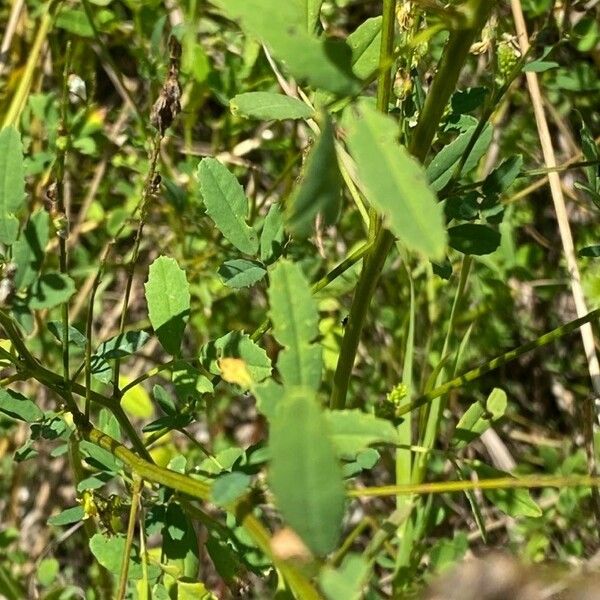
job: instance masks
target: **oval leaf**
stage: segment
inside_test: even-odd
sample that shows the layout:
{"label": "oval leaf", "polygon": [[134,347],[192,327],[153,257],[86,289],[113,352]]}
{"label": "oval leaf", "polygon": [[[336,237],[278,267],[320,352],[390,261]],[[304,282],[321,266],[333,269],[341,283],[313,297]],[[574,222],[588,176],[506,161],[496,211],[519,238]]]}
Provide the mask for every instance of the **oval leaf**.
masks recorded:
{"label": "oval leaf", "polygon": [[19,222],[14,213],[20,209],[24,200],[24,175],[22,143],[18,131],[13,127],[8,127],[0,130],[0,243],[10,245],[16,241],[19,228]]}
{"label": "oval leaf", "polygon": [[41,420],[44,415],[40,408],[31,400],[20,394],[12,390],[4,388],[0,388],[0,411],[12,418],[30,423]]}
{"label": "oval leaf", "polygon": [[312,117],[314,112],[307,104],[296,98],[291,97],[276,93],[264,92],[250,92],[237,95],[230,100],[230,109],[232,114],[260,120],[306,119]]}
{"label": "oval leaf", "polygon": [[187,321],[189,317],[190,303],[190,297],[189,286],[184,272],[173,258],[161,256],[150,265],[148,280],[145,285],[145,292],[151,324],[163,348],[172,355],[178,355]]}
{"label": "oval leaf", "polygon": [[388,227],[408,248],[417,251],[434,260],[443,258],[447,237],[443,220],[443,212],[432,189],[428,185],[424,169],[398,142],[398,125],[391,117],[381,114],[368,104],[362,103],[359,112],[353,114],[349,124],[348,144],[367,198],[372,205],[385,216]]}
{"label": "oval leaf", "polygon": [[258,251],[258,237],[255,231],[246,224],[249,209],[248,200],[241,186],[233,174],[215,158],[205,158],[200,163],[198,169],[198,176],[202,195],[207,212],[226,239],[242,252],[253,255]]}
{"label": "oval leaf", "polygon": [[465,254],[478,255],[485,255],[494,252],[499,246],[501,241],[501,237],[500,233],[485,225],[468,223],[449,228],[448,232],[449,236],[449,245],[453,248]]}
{"label": "oval leaf", "polygon": [[311,343],[319,334],[317,305],[311,293],[309,285],[299,266],[287,260],[280,260],[270,272],[270,285],[268,291],[270,306],[270,316],[273,323],[273,332],[276,339],[284,348],[279,356],[278,367],[285,385],[302,385],[317,390],[321,379],[322,357],[321,346]]}
{"label": "oval leaf", "polygon": [[271,463],[269,480],[277,505],[286,521],[316,555],[325,555],[335,548],[339,539],[344,511],[345,493],[341,468],[337,460],[332,442],[329,437],[325,419],[314,397],[314,391],[300,389],[288,391],[271,425],[270,435]]}

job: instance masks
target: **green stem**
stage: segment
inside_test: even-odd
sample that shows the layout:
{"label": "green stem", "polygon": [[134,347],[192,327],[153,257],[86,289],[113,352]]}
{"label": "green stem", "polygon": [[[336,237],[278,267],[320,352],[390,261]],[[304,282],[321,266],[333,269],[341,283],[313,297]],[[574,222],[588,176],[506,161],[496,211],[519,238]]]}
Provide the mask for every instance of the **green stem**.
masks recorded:
{"label": "green stem", "polygon": [[[449,354],[454,332],[457,314],[465,291],[472,262],[471,256],[465,255],[462,262],[459,281],[452,307],[442,351],[441,360],[446,360]],[[428,408],[427,416],[425,420],[425,429],[419,444],[427,449],[433,447],[438,430],[441,418],[445,405],[443,397],[439,397],[432,401]],[[418,482],[422,481],[429,459],[429,455],[425,454],[421,454],[415,457],[415,465],[413,482]],[[439,373],[436,379],[438,385],[445,377],[446,368],[442,368]],[[451,373],[452,376],[456,373]]]}
{"label": "green stem", "polygon": [[[63,75],[60,115],[60,120],[58,126],[58,136],[65,142],[58,148],[56,164],[56,188],[59,217],[63,222],[59,224],[57,233],[59,249],[59,266],[61,274],[68,276],[68,250],[67,245],[69,222],[65,200],[64,181],[68,141],[67,118],[68,94],[68,80],[71,58],[71,41],[67,42]],[[61,308],[62,318],[62,342],[63,376],[67,388],[70,380],[69,369],[69,307],[68,300],[63,303]]]}
{"label": "green stem", "polygon": [[[427,97],[412,138],[409,150],[420,162],[424,161],[429,151],[439,123],[451,94],[454,90],[461,70],[475,36],[483,26],[493,5],[486,0],[471,0],[470,28],[452,32],[444,53],[436,76]],[[346,405],[346,399],[349,381],[367,311],[388,253],[394,241],[391,233],[383,228],[379,228],[371,255],[365,261],[365,265],[359,279],[349,315],[349,326],[346,328],[334,377],[332,393],[330,403],[331,408],[343,409]]]}
{"label": "green stem", "polygon": [[[156,135],[153,141],[153,147],[150,159],[149,168],[144,183],[140,205],[140,216],[136,233],[132,255],[128,268],[128,274],[124,296],[119,328],[119,333],[121,336],[124,332],[127,311],[131,293],[135,271],[135,267],[137,263],[146,216],[147,204],[152,195],[152,187],[155,176],[160,146],[163,136],[159,131]],[[118,357],[114,363],[113,375],[114,397],[119,398],[123,395],[119,393],[119,383],[120,361]]]}
{"label": "green stem", "polygon": [[396,414],[400,416],[427,404],[452,390],[457,389],[506,364],[533,350],[548,344],[578,329],[584,324],[592,321],[600,316],[600,309],[596,309],[586,315],[551,331],[534,340],[501,355],[480,366],[469,371],[449,381],[422,395],[412,402],[398,408]]}
{"label": "green stem", "polygon": [[141,497],[141,492],[143,481],[139,476],[134,475],[131,497],[131,502],[126,539],[126,543],[122,559],[121,567],[116,597],[117,600],[123,600],[126,592],[131,550],[133,544],[133,540],[139,505]]}

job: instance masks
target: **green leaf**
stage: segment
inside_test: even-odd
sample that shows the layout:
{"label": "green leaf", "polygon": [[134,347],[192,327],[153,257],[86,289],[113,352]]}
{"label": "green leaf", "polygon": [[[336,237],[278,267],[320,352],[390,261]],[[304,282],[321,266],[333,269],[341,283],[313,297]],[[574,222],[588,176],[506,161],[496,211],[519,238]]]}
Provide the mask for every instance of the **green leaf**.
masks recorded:
{"label": "green leaf", "polygon": [[[592,133],[579,112],[578,114],[580,125],[581,147],[583,155],[586,161],[595,162],[600,161],[600,151]],[[596,164],[584,168],[589,187],[596,192],[600,192],[600,166]]]}
{"label": "green leaf", "polygon": [[322,3],[323,5],[323,0],[303,0],[305,4],[306,8],[306,13],[307,31],[309,34],[313,32],[319,20],[321,8]]}
{"label": "green leaf", "polygon": [[[522,516],[527,517],[539,517],[543,514],[541,509],[538,505],[531,497],[528,489],[521,488],[509,489],[484,490],[484,495],[500,510],[509,516],[514,517]],[[472,466],[481,479],[486,479],[512,477],[510,474],[481,463],[477,463]]]}
{"label": "green leaf", "polygon": [[[79,348],[85,348],[86,344],[86,337],[77,329],[69,324],[68,329],[68,333],[69,343]],[[63,340],[62,333],[63,335],[62,322],[58,321],[49,321],[47,327],[50,332],[61,344]]]}
{"label": "green leaf", "polygon": [[[466,151],[476,127],[472,127],[460,135],[452,142],[444,147],[432,160],[428,166],[426,171],[427,177],[431,187],[436,191],[440,191],[449,183],[462,156]],[[462,172],[463,175],[469,173],[477,164],[488,148],[492,140],[493,134],[493,126],[487,125],[481,133],[474,145],[463,167]]]}
{"label": "green leaf", "polygon": [[348,129],[348,142],[366,197],[373,206],[385,216],[387,226],[407,247],[435,260],[443,258],[447,238],[443,220],[443,211],[427,182],[424,170],[402,145],[398,145],[398,126],[395,120],[378,112],[370,105],[362,103],[358,112],[352,113]]}
{"label": "green leaf", "polygon": [[42,275],[35,281],[30,291],[30,296],[28,304],[29,308],[33,310],[37,310],[55,307],[68,301],[75,291],[75,286],[74,282],[69,276],[55,272]]}
{"label": "green leaf", "polygon": [[177,600],[218,600],[216,596],[205,587],[204,583],[196,581],[191,577],[186,578],[179,578],[177,581]]}
{"label": "green leaf", "polygon": [[376,70],[379,64],[379,58],[381,39],[381,29],[382,17],[378,16],[366,20],[353,32],[347,37],[347,42],[351,49],[352,53],[352,68],[355,75],[362,80],[373,74]]}
{"label": "green leaf", "polygon": [[147,332],[142,330],[138,331],[129,331],[118,335],[100,344],[93,356],[92,361],[96,358],[108,360],[112,359],[121,358],[131,355],[140,350],[150,338]]}
{"label": "green leaf", "polygon": [[299,266],[287,260],[281,260],[270,270],[270,283],[268,291],[270,307],[270,315],[273,325],[273,335],[284,348],[279,355],[278,366],[284,385],[301,385],[316,390],[320,384],[322,364],[321,346],[311,343],[319,334],[317,305],[311,293],[310,287]]}
{"label": "green leaf", "polygon": [[16,290],[22,290],[29,286],[36,278],[40,270],[42,265],[49,236],[49,215],[47,211],[43,210],[39,210],[32,214],[20,235],[18,240],[13,244],[13,259],[17,267],[14,281]]}
{"label": "green leaf", "polygon": [[176,396],[179,402],[186,403],[190,400],[196,401],[200,399],[203,394],[209,393],[213,393],[214,389],[211,381],[196,368],[185,362],[179,361],[173,366],[172,377],[172,381],[174,385]]}
{"label": "green leaf", "polygon": [[218,339],[210,342],[201,349],[200,356],[200,361],[204,368],[216,375],[220,374],[218,363],[219,358],[238,358],[244,361],[247,369],[254,382],[260,382],[271,375],[271,362],[264,350],[250,339],[248,335],[237,331],[233,331]]}
{"label": "green leaf", "polygon": [[11,245],[16,241],[19,228],[19,222],[15,214],[22,206],[24,201],[25,189],[22,143],[18,131],[12,126],[0,130],[0,244]]}
{"label": "green leaf", "polygon": [[148,280],[145,285],[145,292],[148,308],[150,321],[161,344],[168,353],[174,356],[179,354],[185,328],[189,317],[190,305],[190,292],[185,273],[173,258],[161,256],[150,265]]}
{"label": "green leaf", "polygon": [[249,475],[239,472],[233,472],[220,475],[213,483],[211,490],[211,496],[213,501],[219,506],[225,508],[241,498],[249,489],[251,479]]}
{"label": "green leaf", "polygon": [[340,410],[338,411],[326,411],[325,415],[332,440],[338,452],[346,458],[352,458],[369,446],[376,443],[399,444],[398,432],[391,422],[374,416],[374,415],[357,410]]}
{"label": "green leaf", "polygon": [[205,158],[199,163],[198,174],[201,192],[203,197],[207,212],[226,239],[242,252],[252,255],[256,254],[258,247],[258,238],[256,233],[246,222],[249,210],[249,204],[242,187],[232,173],[215,158]]}
{"label": "green leaf", "polygon": [[43,411],[31,400],[17,392],[6,388],[0,388],[0,411],[11,418],[31,423],[43,419],[44,415]]}
{"label": "green leaf", "polygon": [[265,218],[260,238],[260,258],[263,263],[268,264],[280,256],[283,250],[285,236],[284,231],[284,226],[283,215],[278,204],[273,204],[270,208]]}
{"label": "green leaf", "polygon": [[111,472],[119,472],[122,467],[122,463],[112,455],[109,451],[86,440],[80,441],[80,448],[83,453],[89,457],[89,462],[101,470],[105,470]]}
{"label": "green leaf", "polygon": [[600,245],[593,245],[586,247],[582,248],[578,253],[580,257],[585,257],[600,258]]}
{"label": "green leaf", "polygon": [[219,269],[219,273],[225,285],[231,288],[238,289],[251,286],[263,279],[267,272],[263,265],[255,261],[244,259],[235,259],[224,262]]}
{"label": "green leaf", "polygon": [[175,502],[169,502],[164,520],[162,552],[168,566],[176,566],[185,577],[196,577],[199,564],[198,556],[199,552],[197,537],[192,523],[179,504]]}
{"label": "green leaf", "polygon": [[482,186],[483,193],[487,196],[497,196],[507,191],[518,176],[521,170],[523,163],[523,159],[521,155],[516,155],[510,157],[503,162],[487,176]]}
{"label": "green leaf", "polygon": [[319,39],[308,33],[308,22],[315,19],[314,10],[307,11],[306,0],[291,0],[283,3],[276,0],[213,0],[228,17],[239,21],[242,28],[246,34],[256,37],[267,45],[275,58],[283,63],[292,76],[301,81],[306,81],[315,88],[329,91],[335,94],[350,95],[358,91],[359,87],[351,68],[352,53],[348,45],[343,41],[330,39]]}
{"label": "green leaf", "polygon": [[455,448],[463,448],[469,443],[483,434],[493,423],[504,415],[507,405],[507,400],[506,393],[502,390],[498,388],[494,388],[484,404],[477,402],[471,405],[461,418],[456,427],[452,443]]}
{"label": "green leaf", "polygon": [[448,229],[449,239],[449,245],[453,248],[465,254],[476,255],[483,255],[492,253],[499,247],[501,240],[501,236],[499,232],[485,225],[468,223],[455,226]]}
{"label": "green leaf", "polygon": [[559,67],[559,63],[552,61],[535,60],[526,64],[523,68],[523,72],[531,72],[538,73],[542,72]]}
{"label": "green leaf", "polygon": [[334,448],[328,434],[326,421],[314,397],[314,391],[294,388],[288,389],[277,413],[271,424],[270,437],[271,460],[269,481],[278,507],[287,523],[292,527],[315,555],[326,555],[336,547],[340,534],[345,502],[345,493],[341,468],[336,458]]}
{"label": "green leaf", "polygon": [[163,386],[156,384],[153,388],[153,397],[165,414],[169,415],[173,415],[177,413],[177,408],[175,403],[171,397],[169,393]]}
{"label": "green leaf", "polygon": [[362,588],[369,573],[369,563],[362,556],[355,554],[349,554],[345,558],[341,566],[337,569],[327,566],[323,568],[319,576],[319,582],[328,600],[359,600],[362,596]]}
{"label": "green leaf", "polygon": [[254,119],[265,120],[306,119],[313,116],[314,110],[301,100],[278,93],[266,92],[250,92],[237,95],[231,99],[229,104],[232,114]]}
{"label": "green leaf", "polygon": [[314,228],[315,217],[320,213],[323,217],[324,225],[330,225],[334,223],[339,213],[341,194],[341,180],[334,143],[333,128],[330,117],[325,115],[321,133],[310,153],[306,162],[305,174],[300,185],[292,196],[286,215],[288,226],[291,232],[298,237],[308,237]]}
{"label": "green leaf", "polygon": [[[121,534],[113,535],[105,535],[98,533],[93,535],[89,542],[89,546],[92,553],[98,562],[111,573],[118,576],[120,572],[126,546],[126,540],[125,536]],[[134,580],[142,578],[143,572],[138,549],[134,543],[131,551],[129,564],[128,577]],[[148,564],[148,579],[156,579],[160,571],[159,567],[152,564]]]}
{"label": "green leaf", "polygon": [[67,509],[56,515],[49,518],[47,524],[55,526],[62,526],[78,522],[82,520],[85,516],[85,512],[83,507],[79,505],[72,507]]}

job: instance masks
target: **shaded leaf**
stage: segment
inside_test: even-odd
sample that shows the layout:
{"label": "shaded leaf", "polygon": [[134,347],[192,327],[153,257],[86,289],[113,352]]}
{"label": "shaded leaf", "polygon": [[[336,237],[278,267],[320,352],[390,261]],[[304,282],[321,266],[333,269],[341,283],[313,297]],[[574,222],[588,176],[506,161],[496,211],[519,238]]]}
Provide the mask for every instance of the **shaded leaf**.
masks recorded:
{"label": "shaded leaf", "polygon": [[348,554],[345,558],[341,566],[337,569],[328,566],[324,567],[319,576],[319,582],[328,600],[359,600],[362,596],[362,588],[369,573],[369,562],[359,555],[355,554]]}
{"label": "shaded leaf", "polygon": [[99,469],[111,472],[119,472],[122,467],[122,463],[112,455],[109,451],[86,440],[82,440],[80,443],[80,449],[85,455],[89,457],[88,461]]}
{"label": "shaded leaf", "polygon": [[487,176],[482,186],[483,193],[487,196],[497,196],[506,192],[518,176],[521,170],[523,163],[523,159],[521,155],[516,155],[510,157],[503,162]]}
{"label": "shaded leaf", "polygon": [[340,205],[341,176],[339,171],[333,136],[333,126],[329,116],[325,116],[320,136],[310,152],[306,162],[305,173],[301,183],[292,196],[286,214],[286,218],[290,232],[299,237],[307,237],[312,232],[316,216],[321,213],[325,225],[330,225],[334,223],[339,213]]}
{"label": "shaded leaf", "polygon": [[69,276],[59,273],[46,273],[38,278],[33,285],[30,292],[30,297],[28,303],[30,309],[35,310],[51,308],[68,301],[75,291],[75,286],[74,282]]}
{"label": "shaded leaf", "polygon": [[367,198],[372,205],[385,216],[388,227],[408,248],[419,252],[432,259],[441,259],[444,253],[447,238],[443,221],[443,211],[427,182],[424,170],[402,145],[398,145],[398,124],[390,117],[382,114],[366,103],[361,103],[359,113],[353,113],[348,126],[348,144]]}
{"label": "shaded leaf", "polygon": [[126,357],[133,354],[142,348],[150,338],[147,332],[141,330],[139,331],[129,331],[118,335],[100,344],[92,358],[92,364],[95,357],[107,360]]}
{"label": "shaded leaf", "polygon": [[39,210],[32,214],[18,239],[13,246],[13,259],[17,267],[14,281],[16,289],[19,290],[26,288],[35,280],[40,270],[42,265],[49,236],[49,216],[47,211],[43,210]]}
{"label": "shaded leaf", "polygon": [[[69,324],[68,329],[68,333],[69,343],[79,348],[85,348],[86,344],[86,337],[77,329]],[[63,337],[62,322],[58,321],[51,321],[47,323],[47,327],[50,332],[58,341],[62,343]]]}
{"label": "shaded leaf", "polygon": [[600,245],[593,245],[591,246],[585,247],[580,250],[578,254],[582,257],[587,257],[600,258]]}
{"label": "shaded leaf", "polygon": [[277,505],[286,521],[316,555],[324,555],[332,551],[338,543],[345,504],[345,493],[340,464],[336,459],[334,447],[329,437],[326,422],[311,390],[293,389],[288,391],[271,424],[270,435],[271,462],[269,480]]}
{"label": "shaded leaf", "polygon": [[175,356],[179,354],[184,332],[189,315],[190,307],[190,297],[189,286],[184,272],[173,258],[161,256],[150,265],[148,279],[145,285],[145,291],[150,321],[161,344],[168,353]]}
{"label": "shaded leaf", "polygon": [[449,239],[449,245],[453,248],[465,254],[478,255],[483,255],[492,253],[499,247],[501,240],[501,236],[499,232],[485,225],[468,223],[455,226],[448,229]]}
{"label": "shaded leaf", "polygon": [[[126,539],[124,535],[120,534],[109,536],[98,533],[93,535],[89,542],[90,549],[97,561],[111,573],[118,576],[120,572],[126,545]],[[143,572],[138,549],[135,543],[132,547],[129,564],[128,577],[134,580],[142,578]],[[147,566],[149,579],[155,579],[160,572],[159,567],[150,563]]]}
{"label": "shaded leaf", "polygon": [[238,358],[243,360],[254,382],[260,382],[271,374],[271,362],[264,350],[250,339],[248,335],[241,332],[234,331],[206,344],[200,351],[200,361],[204,368],[216,375],[221,373],[218,362],[222,358]]}
{"label": "shaded leaf", "polygon": [[239,472],[232,472],[220,475],[213,483],[211,490],[211,499],[219,506],[225,508],[241,498],[249,489],[251,479],[249,475]]}
{"label": "shaded leaf", "polygon": [[7,388],[0,388],[0,411],[11,418],[31,423],[43,419],[44,415],[43,411],[31,400],[19,393]]}
{"label": "shaded leaf", "polygon": [[238,289],[251,286],[263,279],[267,272],[263,265],[255,261],[244,259],[234,259],[225,262],[219,269],[219,274],[223,280],[224,284],[231,288]]}
{"label": "shaded leaf", "polygon": [[246,222],[249,210],[249,204],[242,187],[232,173],[215,158],[205,158],[199,163],[198,176],[201,192],[207,212],[226,239],[242,252],[253,255],[258,251],[258,238],[256,233]]}
{"label": "shaded leaf", "polygon": [[[460,135],[453,141],[442,149],[431,161],[428,166],[426,171],[428,180],[432,188],[437,191],[441,190],[449,183],[462,156],[466,151],[476,127],[472,127]],[[475,167],[490,145],[493,135],[493,126],[487,125],[481,133],[468,156],[462,170],[463,175],[468,173]]]}

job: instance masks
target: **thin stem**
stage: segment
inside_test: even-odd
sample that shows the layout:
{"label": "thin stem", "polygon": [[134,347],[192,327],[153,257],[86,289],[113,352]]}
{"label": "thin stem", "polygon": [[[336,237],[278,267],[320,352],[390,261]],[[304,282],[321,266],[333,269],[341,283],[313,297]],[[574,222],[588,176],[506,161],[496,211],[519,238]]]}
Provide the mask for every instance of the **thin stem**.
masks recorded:
{"label": "thin stem", "polygon": [[[469,255],[465,255],[462,262],[459,281],[452,307],[444,342],[441,356],[441,360],[445,360],[448,357],[453,337],[458,310],[464,295],[473,258]],[[431,402],[428,406],[427,416],[425,420],[425,427],[420,444],[424,447],[428,448],[433,446],[445,405],[444,399],[440,396]],[[416,456],[416,461],[413,482],[419,482],[423,479],[424,473],[428,463],[429,457],[427,454]],[[436,383],[440,383],[445,377],[445,373],[446,369],[442,368],[439,373],[436,379]]]}
{"label": "thin stem", "polygon": [[[140,217],[136,233],[132,255],[128,268],[128,274],[121,315],[119,329],[119,333],[121,336],[124,332],[127,311],[131,293],[136,264],[139,257],[139,252],[146,215],[147,204],[152,194],[152,189],[153,183],[156,173],[156,169],[160,147],[163,135],[159,131],[156,135],[153,141],[153,145],[148,172],[144,183],[140,205]],[[118,357],[114,362],[113,376],[114,396],[119,398],[119,381],[120,361]]]}
{"label": "thin stem", "polygon": [[[453,91],[473,40],[484,24],[493,5],[486,0],[475,1],[470,18],[469,28],[452,32],[444,53],[436,76],[427,97],[412,138],[409,150],[420,162],[424,161],[428,153],[444,110]],[[365,261],[365,265],[359,279],[349,315],[349,324],[346,328],[334,377],[330,407],[341,409],[346,406],[347,391],[360,337],[368,309],[387,255],[393,244],[393,235],[383,228],[379,228],[371,255]]]}
{"label": "thin stem", "polygon": [[377,497],[418,494],[423,495],[447,493],[463,493],[470,490],[530,489],[554,487],[560,488],[591,487],[600,485],[600,477],[594,477],[587,475],[559,476],[549,475],[551,476],[536,475],[523,477],[511,477],[477,480],[465,480],[389,486],[367,487],[349,490],[347,495],[352,498],[363,497]]}
{"label": "thin stem", "polygon": [[131,496],[131,504],[129,516],[126,540],[125,549],[123,555],[116,597],[117,600],[121,600],[125,597],[131,550],[133,542],[135,528],[140,501],[141,492],[143,481],[139,476],[134,475],[133,480],[133,484]]}
{"label": "thin stem", "polygon": [[[69,218],[65,201],[64,182],[66,159],[68,143],[67,118],[68,94],[68,80],[71,57],[72,46],[69,40],[66,48],[65,61],[63,73],[60,119],[58,126],[58,137],[63,139],[63,144],[58,147],[56,165],[56,188],[58,212],[61,221],[58,226],[59,260],[60,273],[68,277],[68,250],[67,245],[69,222]],[[62,320],[62,342],[63,376],[67,388],[70,378],[69,373],[69,304],[67,299],[61,306]]]}
{"label": "thin stem", "polygon": [[546,345],[580,328],[583,324],[592,322],[600,316],[600,309],[596,309],[583,317],[576,319],[545,334],[534,340],[501,355],[476,368],[472,369],[461,375],[422,395],[414,401],[402,406],[397,409],[396,414],[400,416],[427,404],[436,398],[452,390],[460,387],[518,358],[524,354],[538,348]]}

